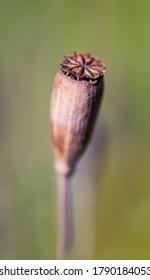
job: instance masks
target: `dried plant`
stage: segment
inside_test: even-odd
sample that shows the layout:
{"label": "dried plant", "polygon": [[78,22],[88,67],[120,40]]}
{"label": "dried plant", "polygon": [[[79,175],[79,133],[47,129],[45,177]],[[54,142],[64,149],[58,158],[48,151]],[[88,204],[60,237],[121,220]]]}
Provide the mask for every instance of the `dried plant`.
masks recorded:
{"label": "dried plant", "polygon": [[84,151],[91,138],[94,126],[102,98],[104,83],[105,66],[102,61],[95,58],[91,54],[75,52],[64,57],[60,64],[60,67],[56,75],[54,82],[50,106],[50,126],[52,139],[54,148],[55,160],[55,168],[58,180],[58,235],[59,233],[58,242],[58,258],[63,259],[67,257],[67,253],[70,247],[72,240],[72,221],[71,198],[71,189],[70,182],[77,162]]}

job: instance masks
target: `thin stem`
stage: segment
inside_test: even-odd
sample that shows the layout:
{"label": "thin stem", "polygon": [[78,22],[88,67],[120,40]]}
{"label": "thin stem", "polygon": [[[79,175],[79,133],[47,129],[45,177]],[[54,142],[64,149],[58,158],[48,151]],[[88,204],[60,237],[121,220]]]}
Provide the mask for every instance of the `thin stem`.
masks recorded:
{"label": "thin stem", "polygon": [[72,208],[71,201],[71,177],[66,175],[58,174],[57,172],[58,190],[57,188],[58,204],[58,250],[57,255],[58,253],[58,259],[66,259],[67,255],[68,252],[72,244]]}

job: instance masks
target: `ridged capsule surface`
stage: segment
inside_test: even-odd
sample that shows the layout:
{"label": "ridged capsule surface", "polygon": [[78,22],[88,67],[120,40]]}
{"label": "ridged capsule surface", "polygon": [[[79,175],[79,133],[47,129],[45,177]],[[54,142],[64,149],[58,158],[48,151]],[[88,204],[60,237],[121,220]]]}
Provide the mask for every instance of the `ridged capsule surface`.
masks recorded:
{"label": "ridged capsule surface", "polygon": [[57,73],[54,82],[50,105],[50,126],[55,155],[55,167],[57,172],[63,174],[67,175],[73,172],[75,166],[78,159],[85,149],[91,137],[103,94],[103,87],[104,85],[103,76],[105,72],[105,67],[103,63],[89,54],[83,53],[74,53],[65,57],[64,58],[61,63],[60,68]]}

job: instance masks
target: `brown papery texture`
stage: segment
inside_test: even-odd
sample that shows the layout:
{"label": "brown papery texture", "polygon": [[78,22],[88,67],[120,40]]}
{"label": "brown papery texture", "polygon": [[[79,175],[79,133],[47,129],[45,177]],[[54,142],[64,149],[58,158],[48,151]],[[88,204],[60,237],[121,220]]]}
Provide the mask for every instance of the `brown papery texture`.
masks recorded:
{"label": "brown papery texture", "polygon": [[50,123],[52,139],[54,147],[55,159],[55,167],[57,172],[62,174],[67,175],[72,173],[78,159],[82,154],[86,147],[91,137],[97,115],[100,105],[103,93],[103,76],[99,77],[98,79],[93,82],[90,80],[80,80],[74,79],[70,76],[64,74],[60,68],[56,75],[54,82],[51,100],[50,109]]}

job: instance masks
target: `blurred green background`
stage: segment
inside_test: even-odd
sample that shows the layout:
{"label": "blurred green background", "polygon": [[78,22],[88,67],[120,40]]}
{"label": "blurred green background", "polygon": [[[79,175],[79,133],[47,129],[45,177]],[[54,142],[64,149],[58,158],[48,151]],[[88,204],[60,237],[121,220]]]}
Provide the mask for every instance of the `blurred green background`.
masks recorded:
{"label": "blurred green background", "polygon": [[73,197],[75,228],[75,244],[69,258],[76,259],[150,259],[150,131],[149,127],[150,115],[150,80],[149,76],[150,58],[150,1],[122,0],[91,1],[51,0],[0,0],[0,7],[0,175],[0,259],[56,259],[56,185],[53,167],[53,155],[49,129],[49,101],[54,78],[60,61],[64,55],[73,51],[82,51],[91,52],[97,57],[103,60],[107,67],[107,73],[105,77],[105,92],[100,114],[92,142],[85,155],[78,166],[73,184]]}

